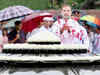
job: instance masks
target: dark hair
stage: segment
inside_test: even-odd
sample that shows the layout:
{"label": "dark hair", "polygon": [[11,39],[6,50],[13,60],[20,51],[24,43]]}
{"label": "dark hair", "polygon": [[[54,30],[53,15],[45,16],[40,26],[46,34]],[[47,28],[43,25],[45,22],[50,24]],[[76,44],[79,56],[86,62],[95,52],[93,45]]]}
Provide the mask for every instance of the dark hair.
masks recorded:
{"label": "dark hair", "polygon": [[15,26],[21,24],[21,21],[16,21],[15,24]]}
{"label": "dark hair", "polygon": [[7,28],[3,28],[2,33],[3,31],[2,35],[6,35],[4,33],[5,30],[7,33],[8,36],[8,29]]}
{"label": "dark hair", "polygon": [[80,11],[78,10],[74,10],[73,9],[72,14],[77,14],[75,13],[80,14]]}
{"label": "dark hair", "polygon": [[97,29],[100,30],[100,26],[97,25]]}
{"label": "dark hair", "polygon": [[8,29],[7,28],[3,28],[2,32],[3,31],[8,31]]}

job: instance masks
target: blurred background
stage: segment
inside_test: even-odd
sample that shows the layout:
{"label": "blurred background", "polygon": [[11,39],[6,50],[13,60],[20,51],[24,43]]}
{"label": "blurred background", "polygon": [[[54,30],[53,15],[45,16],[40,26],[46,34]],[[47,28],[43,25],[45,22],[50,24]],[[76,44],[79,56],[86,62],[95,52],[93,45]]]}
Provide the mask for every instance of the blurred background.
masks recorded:
{"label": "blurred background", "polygon": [[34,10],[37,9],[35,10],[48,9],[58,9],[61,5],[62,3],[66,3],[71,5],[74,7],[72,8],[83,9],[100,9],[99,5],[100,7],[100,0],[0,0],[0,9],[6,8],[6,7],[14,5],[23,5],[30,8]]}

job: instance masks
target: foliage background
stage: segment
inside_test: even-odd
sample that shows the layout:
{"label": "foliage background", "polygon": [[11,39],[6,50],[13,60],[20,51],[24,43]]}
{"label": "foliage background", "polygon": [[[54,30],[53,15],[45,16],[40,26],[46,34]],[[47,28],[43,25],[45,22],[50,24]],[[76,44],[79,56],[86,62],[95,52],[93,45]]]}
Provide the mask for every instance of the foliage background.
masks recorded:
{"label": "foliage background", "polygon": [[0,9],[7,8],[5,7],[16,5],[23,5],[28,7],[34,10],[34,9],[38,9],[36,10],[41,9],[47,9],[48,7],[48,0],[0,0]]}
{"label": "foliage background", "polygon": [[[0,10],[9,6],[18,5],[23,5],[30,8],[34,10],[37,9],[35,10],[49,9],[50,9],[50,0],[0,0]],[[54,1],[53,6],[54,9],[58,9],[61,5],[61,3],[66,3],[72,5],[73,2],[76,2],[77,4],[76,8],[80,9],[79,8],[81,7],[83,3],[87,1],[88,2],[89,0],[52,0]],[[97,6],[96,8],[100,8],[100,7]],[[96,0],[95,1],[99,1],[100,1],[100,0]],[[92,0],[90,1],[94,1],[94,0]],[[90,5],[89,7],[91,7]]]}

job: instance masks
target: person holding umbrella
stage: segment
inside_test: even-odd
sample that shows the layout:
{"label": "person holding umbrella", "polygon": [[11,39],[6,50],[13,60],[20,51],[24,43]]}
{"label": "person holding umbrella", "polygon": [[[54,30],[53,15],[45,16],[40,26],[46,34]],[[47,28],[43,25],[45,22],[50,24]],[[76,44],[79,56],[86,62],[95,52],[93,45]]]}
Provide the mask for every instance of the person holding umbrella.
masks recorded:
{"label": "person holding umbrella", "polygon": [[31,36],[41,31],[42,31],[46,30],[51,31],[51,28],[53,24],[54,20],[52,17],[45,17],[44,16],[43,21],[42,23],[41,21],[37,28],[33,29],[32,32],[28,32],[28,33],[26,37],[27,39]]}
{"label": "person holding umbrella", "polygon": [[97,27],[96,30],[97,35],[96,35],[93,45],[93,54],[98,55],[100,55],[100,27]]}
{"label": "person holding umbrella", "polygon": [[48,30],[51,31],[51,28],[54,22],[54,21],[53,17],[44,17],[43,19],[44,23],[44,27]]}
{"label": "person holding umbrella", "polygon": [[22,25],[21,21],[16,21],[15,23],[15,27],[8,35],[9,44],[10,43],[24,43],[25,41],[25,35],[23,31],[21,30],[22,26]]}

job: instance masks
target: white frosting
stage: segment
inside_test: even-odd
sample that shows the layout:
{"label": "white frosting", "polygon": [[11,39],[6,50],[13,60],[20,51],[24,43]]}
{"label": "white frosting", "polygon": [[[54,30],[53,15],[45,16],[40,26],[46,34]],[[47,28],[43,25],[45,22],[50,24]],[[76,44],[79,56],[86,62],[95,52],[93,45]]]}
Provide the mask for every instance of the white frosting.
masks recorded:
{"label": "white frosting", "polygon": [[51,45],[43,45],[29,44],[5,44],[3,48],[4,49],[12,49],[10,50],[17,49],[44,49],[55,50],[59,49],[57,50],[67,49],[65,50],[69,49],[73,50],[74,49],[78,49],[76,50],[83,49],[87,49],[88,51],[88,47],[86,45],[78,44],[72,44],[68,45],[70,44],[66,45],[61,45],[57,44]]}
{"label": "white frosting", "polygon": [[43,61],[41,62],[46,61],[67,61],[65,62],[70,61],[74,61],[72,62],[76,61],[74,62],[78,61],[76,62],[82,62],[86,61],[89,62],[98,61],[99,60],[100,62],[100,56],[47,56],[49,57],[45,56],[32,56],[31,55],[29,56],[27,55],[25,56],[26,55],[22,56],[18,55],[20,56],[16,55],[12,55],[6,56],[8,55],[4,55],[0,56],[0,58],[1,62],[3,60],[18,61],[35,61],[33,62],[38,61]]}
{"label": "white frosting", "polygon": [[28,38],[27,42],[60,42],[60,38],[55,35],[52,33],[46,30],[45,31],[37,32],[39,33],[35,34]]}

